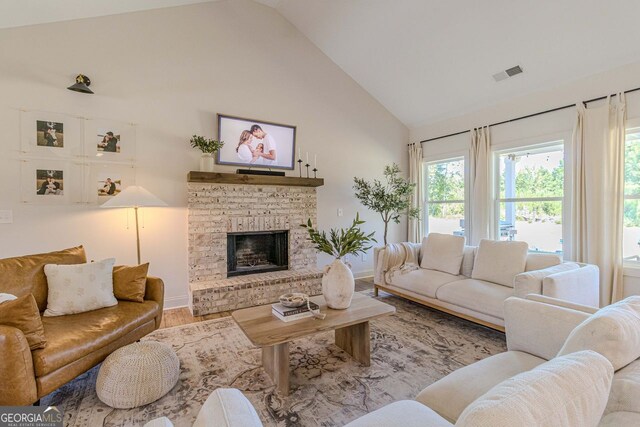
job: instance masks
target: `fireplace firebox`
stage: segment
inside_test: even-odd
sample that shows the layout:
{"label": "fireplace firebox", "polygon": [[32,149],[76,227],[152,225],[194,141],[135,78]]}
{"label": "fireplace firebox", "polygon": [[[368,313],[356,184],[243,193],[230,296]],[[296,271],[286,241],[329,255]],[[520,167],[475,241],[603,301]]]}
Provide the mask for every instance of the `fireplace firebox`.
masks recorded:
{"label": "fireplace firebox", "polygon": [[288,231],[266,231],[264,232],[240,232],[227,234],[227,277],[284,270],[288,270]]}

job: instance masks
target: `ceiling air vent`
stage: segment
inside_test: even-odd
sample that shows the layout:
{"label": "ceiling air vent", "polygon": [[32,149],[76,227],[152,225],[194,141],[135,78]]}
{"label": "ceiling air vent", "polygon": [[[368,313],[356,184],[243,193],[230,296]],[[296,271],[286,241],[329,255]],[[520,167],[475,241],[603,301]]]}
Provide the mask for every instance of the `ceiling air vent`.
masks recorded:
{"label": "ceiling air vent", "polygon": [[497,82],[501,81],[519,74],[523,72],[522,68],[518,65],[505,70],[500,72],[493,75],[494,80]]}

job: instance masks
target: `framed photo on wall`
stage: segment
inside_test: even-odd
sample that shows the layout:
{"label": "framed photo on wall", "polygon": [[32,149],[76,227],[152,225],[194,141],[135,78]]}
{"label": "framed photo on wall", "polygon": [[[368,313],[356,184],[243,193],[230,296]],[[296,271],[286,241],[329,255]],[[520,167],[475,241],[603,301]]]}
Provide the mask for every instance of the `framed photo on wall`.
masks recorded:
{"label": "framed photo on wall", "polygon": [[296,126],[281,124],[259,120],[229,116],[218,114],[218,139],[225,142],[224,146],[217,152],[216,163],[223,165],[234,165],[248,167],[284,169],[293,170],[295,163]]}
{"label": "framed photo on wall", "polygon": [[82,155],[82,144],[81,119],[63,114],[33,111],[21,111],[21,152],[31,155],[50,158],[54,157],[62,158],[78,157]]}
{"label": "framed photo on wall", "polygon": [[46,160],[30,159],[32,160],[21,160],[21,202],[47,205],[59,205],[77,203],[82,203],[83,177],[83,165],[80,161]]}
{"label": "framed photo on wall", "polygon": [[135,184],[135,167],[132,165],[109,163],[91,163],[88,167],[85,184],[86,192],[86,202],[92,204],[101,204],[120,193],[124,188]]}
{"label": "framed photo on wall", "polygon": [[84,126],[85,130],[84,147],[85,156],[92,161],[102,161],[125,162],[135,160],[136,154],[136,126],[129,123],[96,119],[87,119]]}

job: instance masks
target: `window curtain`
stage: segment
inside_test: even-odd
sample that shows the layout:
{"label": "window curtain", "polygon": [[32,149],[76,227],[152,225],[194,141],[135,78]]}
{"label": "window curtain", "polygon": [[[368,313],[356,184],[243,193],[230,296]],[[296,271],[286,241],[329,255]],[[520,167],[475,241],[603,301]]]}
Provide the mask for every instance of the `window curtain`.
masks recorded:
{"label": "window curtain", "polygon": [[574,261],[596,264],[600,270],[600,305],[604,306],[621,299],[623,295],[623,273],[622,260],[624,184],[624,158],[626,115],[626,105],[624,95],[619,93],[615,101],[607,98],[605,105],[593,108],[585,108],[582,103],[578,103],[577,116],[572,139],[572,153],[574,164],[572,172],[571,229],[571,257]]}
{"label": "window curtain", "polygon": [[470,207],[471,211],[469,215],[470,219],[470,245],[478,245],[481,239],[486,239],[490,237],[491,212],[490,183],[489,175],[490,167],[490,129],[487,125],[486,127],[474,128],[471,133],[470,174]]}
{"label": "window curtain", "polygon": [[408,227],[408,242],[421,243],[424,234],[422,218],[424,218],[424,194],[423,159],[422,147],[420,143],[409,145],[409,179],[411,183],[415,184],[415,187],[411,202],[412,208],[418,207],[421,210],[419,218],[409,218]]}

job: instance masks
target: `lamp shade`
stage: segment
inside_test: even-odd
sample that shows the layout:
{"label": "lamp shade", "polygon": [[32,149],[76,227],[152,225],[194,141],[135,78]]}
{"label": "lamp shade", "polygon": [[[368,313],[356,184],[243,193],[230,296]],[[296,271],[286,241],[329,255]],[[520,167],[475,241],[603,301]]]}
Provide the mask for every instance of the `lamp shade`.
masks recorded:
{"label": "lamp shade", "polygon": [[163,207],[168,206],[167,204],[144,188],[140,186],[129,186],[123,190],[118,194],[100,206],[103,208],[127,208],[150,207]]}

